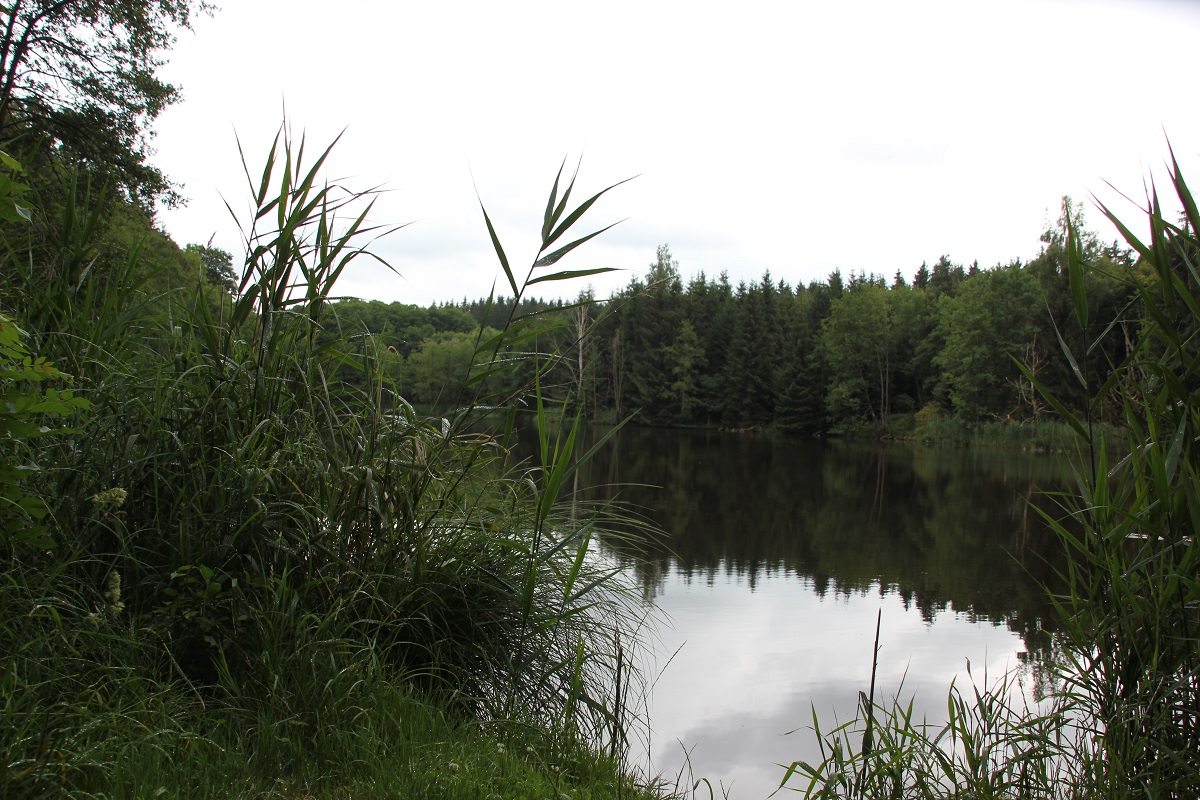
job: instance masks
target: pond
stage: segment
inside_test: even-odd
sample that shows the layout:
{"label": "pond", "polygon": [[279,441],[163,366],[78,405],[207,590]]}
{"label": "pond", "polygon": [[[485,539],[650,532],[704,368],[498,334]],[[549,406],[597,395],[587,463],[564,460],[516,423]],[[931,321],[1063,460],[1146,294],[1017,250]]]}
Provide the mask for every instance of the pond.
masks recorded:
{"label": "pond", "polygon": [[993,680],[1008,671],[1019,670],[1022,691],[1034,698],[1053,613],[1042,585],[1053,581],[1060,551],[1033,506],[1056,509],[1054,493],[1069,485],[1070,465],[1064,458],[1046,455],[936,450],[909,445],[815,441],[750,434],[632,428],[622,431],[582,472],[581,482],[636,508],[665,531],[665,541],[641,553],[609,547],[663,616],[648,669],[654,685],[643,708],[649,722],[629,756],[634,765],[673,784],[708,779],[717,797],[763,798],[779,786],[786,765],[797,759],[820,760],[811,730],[814,711],[825,728],[853,717],[859,692],[869,691],[877,615],[882,614],[876,698],[913,697],[918,718],[943,721],[950,682]]}

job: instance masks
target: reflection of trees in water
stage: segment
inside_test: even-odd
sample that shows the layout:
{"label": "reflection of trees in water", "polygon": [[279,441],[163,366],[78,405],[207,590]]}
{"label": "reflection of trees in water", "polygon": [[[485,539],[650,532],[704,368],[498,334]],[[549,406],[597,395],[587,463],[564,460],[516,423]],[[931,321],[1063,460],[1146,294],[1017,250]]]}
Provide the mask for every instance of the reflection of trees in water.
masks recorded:
{"label": "reflection of trees in water", "polygon": [[1036,702],[1040,702],[1061,692],[1063,687],[1060,675],[1064,665],[1070,662],[1059,641],[1046,635],[1040,648],[1028,648],[1028,652],[1017,653],[1020,663],[1020,680],[1028,686],[1027,693]]}
{"label": "reflection of trees in water", "polygon": [[626,542],[610,543],[614,554],[634,568],[648,598],[657,594],[673,566],[696,581],[735,578],[753,590],[760,579],[787,571],[810,584],[820,597],[894,592],[928,622],[947,609],[995,622],[1003,622],[1024,638],[1030,650],[1044,648],[1043,626],[1053,615],[1041,584],[1053,584],[1059,547],[1026,501],[1053,510],[1053,501],[1043,494],[1066,484],[1067,464],[1053,457],[837,442],[816,442],[782,437],[629,428],[586,468],[582,484],[603,487],[593,494],[597,498],[617,487],[619,500],[639,510],[667,532],[666,546],[652,545],[639,553]]}

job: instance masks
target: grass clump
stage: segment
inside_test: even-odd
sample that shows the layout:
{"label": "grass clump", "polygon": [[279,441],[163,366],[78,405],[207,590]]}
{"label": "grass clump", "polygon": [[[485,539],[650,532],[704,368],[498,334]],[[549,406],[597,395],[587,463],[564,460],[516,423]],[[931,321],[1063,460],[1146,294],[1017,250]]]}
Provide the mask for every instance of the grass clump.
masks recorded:
{"label": "grass clump", "polygon": [[1066,756],[1073,745],[1069,717],[1060,706],[1043,712],[1026,704],[1014,673],[988,686],[950,687],[947,699],[948,722],[938,726],[914,717],[913,701],[904,702],[898,694],[889,701],[874,703],[864,696],[855,718],[824,732],[814,711],[813,728],[823,759],[819,764],[796,762],[787,769],[781,784],[813,798],[1014,798],[1065,797],[1071,794],[1058,794],[1072,778]]}
{"label": "grass clump", "polygon": [[[1070,424],[1057,419],[1044,416],[1039,418],[1013,421],[998,420],[969,422],[956,415],[944,414],[933,402],[918,411],[910,424],[906,424],[896,435],[901,438],[911,438],[921,443],[942,446],[995,448],[1000,449],[1074,453],[1078,445],[1077,434]],[[1109,436],[1116,436],[1121,431],[1113,425],[1098,425]]]}
{"label": "grass clump", "polygon": [[[917,798],[1192,798],[1200,785],[1200,537],[1200,303],[1200,211],[1174,159],[1170,179],[1184,216],[1178,223],[1165,220],[1156,191],[1148,199],[1149,238],[1143,241],[1106,208],[1105,212],[1141,258],[1127,274],[1106,276],[1125,282],[1135,296],[1123,322],[1138,335],[1128,358],[1110,370],[1104,385],[1094,386],[1085,359],[1062,347],[1078,384],[1093,400],[1081,415],[1073,414],[1052,394],[1038,387],[1081,443],[1082,462],[1075,494],[1063,498],[1064,519],[1045,516],[1067,553],[1066,593],[1053,596],[1058,618],[1049,695],[1038,708],[1019,703],[1012,677],[968,694],[952,686],[948,699],[949,722],[937,727],[912,719],[912,704],[862,702],[855,719],[824,733],[814,713],[814,732],[823,749],[821,764],[793,763],[780,784],[810,797]],[[1077,323],[1090,337],[1086,265],[1073,219],[1068,219],[1067,264]],[[1093,421],[1102,405],[1115,402],[1123,409],[1123,434],[1104,430]],[[922,411],[922,428],[936,427],[940,420]],[[1089,346],[1089,353],[1115,327],[1110,325]]]}
{"label": "grass clump", "polygon": [[[443,417],[418,415],[367,338],[342,335],[332,310],[336,281],[382,230],[368,225],[372,194],[349,192],[320,180],[329,148],[310,159],[304,143],[277,136],[261,172],[246,171],[251,197],[244,266],[234,293],[202,281],[163,293],[146,288],[164,283],[134,247],[121,259],[110,253],[102,219],[77,173],[63,180],[61,206],[4,226],[7,292],[0,380],[15,412],[0,420],[14,431],[51,430],[48,419],[74,414],[51,435],[10,436],[5,443],[28,469],[0,473],[7,509],[0,535],[0,691],[4,796],[188,797],[409,796],[485,797],[491,794],[610,796],[625,790],[620,761],[627,721],[617,688],[636,684],[625,650],[637,646],[642,618],[639,601],[593,546],[612,510],[566,503],[580,459],[571,424],[553,438],[541,424],[538,463],[514,463],[509,454],[522,408],[545,414],[536,382],[556,357],[520,347],[531,320],[513,317],[503,330],[479,333],[461,401]],[[485,221],[506,276],[518,297],[528,284],[592,273],[545,270],[596,233],[562,241],[601,193],[571,210],[560,170],[545,213],[541,251],[519,284],[486,214]],[[488,378],[515,368],[533,377],[523,393]],[[63,367],[31,374],[37,355]],[[87,407],[63,387],[70,373]]]}

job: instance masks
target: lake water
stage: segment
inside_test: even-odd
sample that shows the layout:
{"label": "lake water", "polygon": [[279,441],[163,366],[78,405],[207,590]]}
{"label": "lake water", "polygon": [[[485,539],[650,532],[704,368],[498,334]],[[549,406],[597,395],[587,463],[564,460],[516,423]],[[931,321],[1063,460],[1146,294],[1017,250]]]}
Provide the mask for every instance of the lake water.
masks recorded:
{"label": "lake water", "polygon": [[612,488],[667,532],[665,544],[639,556],[609,549],[634,575],[645,598],[663,613],[649,670],[655,683],[644,708],[650,725],[629,757],[646,771],[682,785],[703,778],[735,800],[766,797],[779,785],[786,763],[819,759],[810,727],[814,708],[826,728],[853,716],[859,692],[869,691],[877,613],[882,615],[876,698],[915,696],[916,716],[943,721],[950,682],[967,680],[968,662],[976,682],[1020,669],[1025,691],[1031,693],[1052,612],[1038,583],[1052,579],[1058,549],[1029,503],[1053,509],[1052,491],[1066,486],[1070,466],[1060,457],[805,440],[761,435],[629,428],[583,471],[582,483]]}

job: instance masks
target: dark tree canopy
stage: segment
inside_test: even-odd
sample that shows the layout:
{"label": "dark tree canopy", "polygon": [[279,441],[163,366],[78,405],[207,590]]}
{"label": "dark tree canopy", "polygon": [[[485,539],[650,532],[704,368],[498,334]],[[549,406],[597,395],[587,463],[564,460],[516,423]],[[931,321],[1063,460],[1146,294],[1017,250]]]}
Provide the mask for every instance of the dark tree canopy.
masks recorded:
{"label": "dark tree canopy", "polygon": [[232,264],[232,255],[225,250],[207,245],[199,245],[191,244],[185,250],[195,252],[204,268],[204,273],[209,282],[214,285],[223,287],[228,292],[235,292],[239,276],[235,273]]}
{"label": "dark tree canopy", "polygon": [[202,0],[13,0],[0,7],[0,143],[26,136],[56,150],[73,162],[81,162],[119,187],[129,200],[149,210],[157,199],[172,202],[175,198],[163,173],[148,164],[150,125],[165,108],[179,98],[179,89],[157,78],[156,71],[164,62],[161,54],[173,44],[176,30],[189,28],[193,13],[209,10]]}

